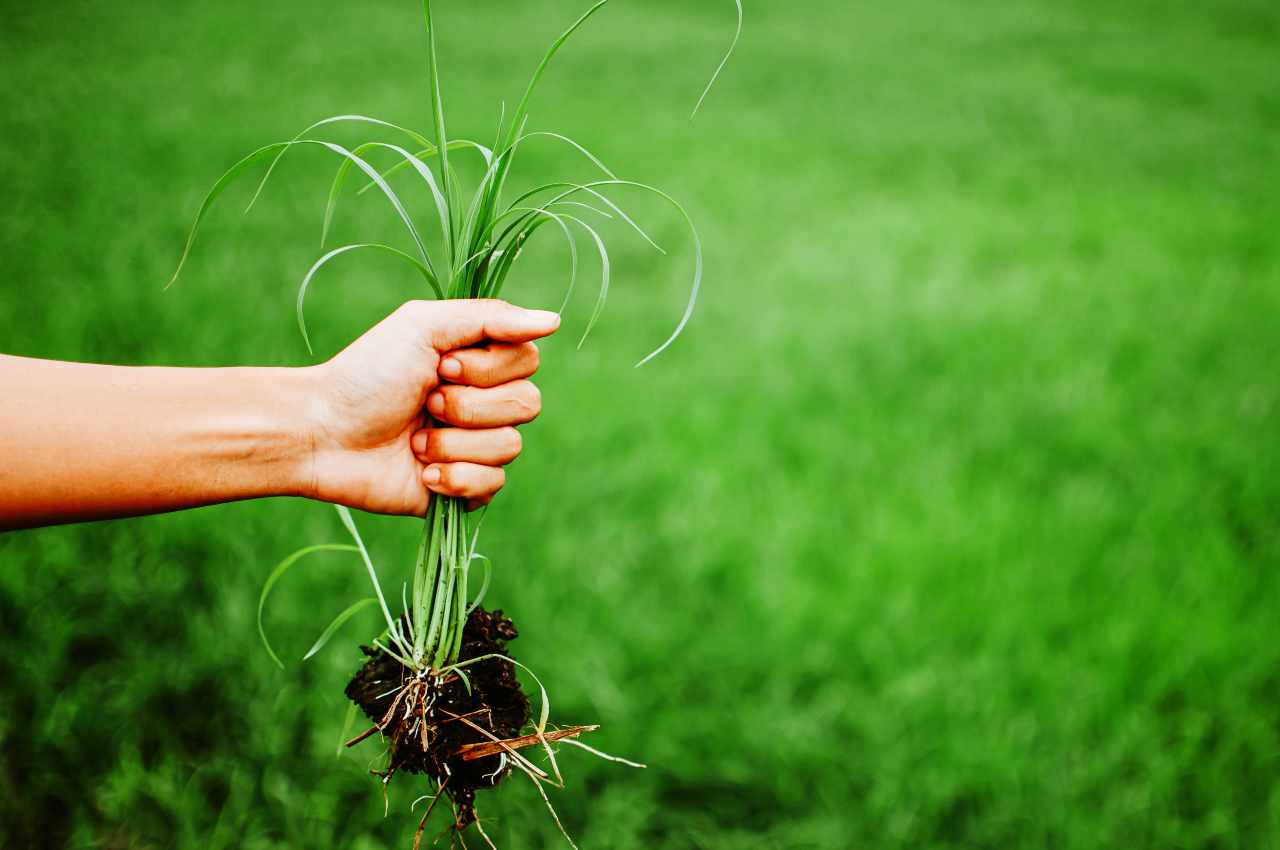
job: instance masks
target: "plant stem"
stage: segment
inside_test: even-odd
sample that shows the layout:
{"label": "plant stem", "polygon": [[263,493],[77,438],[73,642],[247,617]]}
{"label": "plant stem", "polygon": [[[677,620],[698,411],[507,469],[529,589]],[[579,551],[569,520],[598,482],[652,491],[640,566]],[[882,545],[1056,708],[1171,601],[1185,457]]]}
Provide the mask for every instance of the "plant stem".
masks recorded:
{"label": "plant stem", "polygon": [[414,573],[413,606],[409,613],[415,638],[413,661],[418,669],[441,669],[455,662],[460,651],[467,614],[467,584],[471,554],[468,543],[468,526],[463,499],[435,495],[423,524],[424,532]]}

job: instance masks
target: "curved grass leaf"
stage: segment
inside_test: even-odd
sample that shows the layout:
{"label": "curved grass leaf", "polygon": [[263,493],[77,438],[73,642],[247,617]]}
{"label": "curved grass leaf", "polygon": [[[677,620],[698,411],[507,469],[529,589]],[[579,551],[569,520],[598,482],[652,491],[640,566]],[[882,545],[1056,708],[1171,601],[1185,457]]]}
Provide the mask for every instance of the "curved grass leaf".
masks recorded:
{"label": "curved grass leaf", "polygon": [[429,147],[433,147],[428,139],[412,130],[383,120],[360,115],[339,115],[317,121],[297,134],[275,157],[246,208],[246,212],[252,209],[273,173],[280,160],[291,146],[302,141],[307,134],[321,127],[336,123],[351,122],[367,123],[396,130],[405,134],[418,144]]}
{"label": "curved grass leaf", "polygon": [[472,688],[469,676],[462,669],[457,669],[453,671],[461,680],[468,695],[472,694]]}
{"label": "curved grass leaf", "polygon": [[[411,218],[399,198],[387,183],[369,163],[359,156],[337,144],[320,140],[301,139],[288,142],[276,143],[262,147],[242,159],[221,176],[207,195],[198,212],[177,268],[166,287],[171,286],[177,279],[188,257],[195,240],[199,227],[215,200],[240,176],[253,164],[273,152],[281,151],[292,145],[317,145],[338,154],[358,167],[381,189],[408,230],[425,264],[432,268],[429,254]],[[392,149],[404,151],[394,146],[386,145]]]}
{"label": "curved grass leaf", "polygon": [[607,211],[583,202],[575,201],[562,201],[557,204],[559,206],[571,206],[585,209],[595,213],[607,219],[612,219],[616,217]]}
{"label": "curved grass leaf", "polygon": [[[351,167],[351,160],[343,159],[340,164],[331,185],[324,212],[320,245],[321,251],[325,248],[335,212],[339,194]],[[366,143],[356,147],[352,152],[358,156],[362,156],[374,145]],[[391,171],[380,172],[385,180]],[[407,166],[407,162],[402,160],[396,166]],[[375,186],[370,181],[367,186]],[[434,145],[430,150],[434,154]],[[420,152],[417,156],[424,155]]]}
{"label": "curved grass leaf", "polygon": [[594,310],[578,346],[579,350],[590,335],[603,310],[609,290],[611,266],[609,257],[605,243],[597,231],[580,218],[572,215],[552,213],[544,209],[534,209],[533,212],[548,216],[565,230],[570,242],[573,267],[569,289],[561,309],[562,312],[573,289],[573,283],[576,278],[577,256],[576,244],[563,220],[572,221],[584,229],[595,243],[601,261],[602,271],[601,289]]}
{"label": "curved grass leaf", "polygon": [[272,659],[282,670],[285,666],[273,649],[266,635],[263,623],[263,613],[268,596],[275,585],[294,565],[309,555],[320,552],[333,551],[358,552],[358,547],[346,544],[320,544],[303,548],[293,553],[280,562],[268,576],[261,591],[257,611],[257,625],[261,641]]}
{"label": "curved grass leaf", "polygon": [[[408,230],[425,264],[434,270],[429,253],[407,211],[399,198],[389,185],[367,161],[342,147],[326,141],[316,141],[314,142],[343,156],[352,162],[376,183],[387,198]],[[376,146],[382,146],[401,154],[413,163],[423,164],[404,149],[397,146],[384,143],[370,143]],[[312,140],[301,140],[293,144],[312,143]],[[434,179],[430,182],[434,190]]]}
{"label": "curved grass leaf", "polygon": [[[611,0],[599,0],[565,30],[552,44],[543,56],[535,70],[512,116],[507,131],[499,135],[501,140],[495,149],[502,150],[510,148],[523,131],[532,96],[551,61],[571,36]],[[484,199],[481,208],[485,216],[496,206],[509,172],[513,156],[507,156],[502,162],[494,179],[481,193]]]}
{"label": "curved grass leaf", "polygon": [[262,147],[247,155],[230,168],[217,180],[204,199],[194,221],[185,246],[176,269],[165,288],[172,286],[177,280],[193,247],[199,227],[215,200],[240,176],[251,166],[268,155],[284,148],[289,143],[274,143]]}
{"label": "curved grass leaf", "polygon": [[310,659],[324,647],[338,630],[352,617],[369,606],[377,603],[377,599],[373,597],[367,597],[356,602],[337,615],[324,630],[302,659],[304,662]]}
{"label": "curved grass leaf", "polygon": [[645,185],[617,179],[612,179],[582,184],[565,181],[550,183],[531,189],[513,201],[513,205],[494,219],[494,224],[502,220],[515,210],[515,206],[543,192],[559,189],[567,189],[537,209],[545,209],[559,203],[579,192],[586,192],[602,202],[632,228],[643,239],[661,254],[666,255],[666,250],[660,245],[619,206],[606,196],[597,191],[595,187],[611,185],[640,186]]}
{"label": "curved grass leaf", "polygon": [[570,272],[569,281],[564,298],[558,312],[563,314],[575,289],[579,262],[577,242],[568,226],[564,221],[565,216],[534,208],[522,208],[530,211],[545,216],[556,223],[564,234],[570,253]]}
{"label": "curved grass leaf", "polygon": [[741,0],[734,0],[737,10],[737,21],[735,33],[728,50],[717,67],[706,87],[699,98],[691,114],[691,118],[696,116],[714,85],[736,49],[741,36],[743,24],[743,9]]}
{"label": "curved grass leaf", "polygon": [[[392,151],[401,157],[404,162],[415,170],[428,186],[432,195],[440,221],[442,230],[449,226],[450,217],[447,198],[442,194],[434,175],[426,164],[414,154],[397,145],[380,142],[369,142],[360,146],[345,162],[353,162],[359,167],[359,163],[363,162],[358,152],[369,149],[378,148]],[[326,208],[325,230],[322,234],[322,242],[327,237],[331,208]],[[331,205],[336,199],[334,193],[336,184],[331,186],[330,201]],[[380,175],[376,176],[380,186],[390,187]],[[425,258],[429,267],[434,270],[430,263],[429,258]],[[398,199],[392,203],[399,204]]]}
{"label": "curved grass leaf", "polygon": [[474,552],[470,556],[472,560],[480,560],[484,565],[485,571],[481,586],[474,599],[466,611],[468,618],[472,612],[482,604],[490,586],[492,575],[492,563],[488,557]]}
{"label": "curved grass leaf", "polygon": [[518,145],[525,140],[537,137],[547,137],[564,142],[574,148],[588,159],[594,165],[610,178],[617,179],[617,175],[597,157],[582,145],[565,135],[549,131],[536,131],[522,134],[514,145]]}
{"label": "curved grass leaf", "polygon": [[[611,0],[599,0],[584,13],[557,38],[545,53],[530,80],[522,97],[513,113],[510,126],[512,130],[523,122],[527,114],[532,96],[547,68],[554,57],[573,34]],[[508,147],[515,137],[513,133],[509,131],[499,148]]]}
{"label": "curved grass leaf", "polygon": [[[606,180],[581,185],[567,184],[550,184],[530,191],[524,197],[535,194],[558,185],[574,186],[542,205],[541,210],[581,191],[588,191],[600,198],[605,197],[592,190],[598,186],[613,185],[631,187],[656,195],[675,208],[687,224],[694,242],[695,254],[695,266],[689,299],[677,327],[666,341],[636,364],[638,369],[662,353],[674,343],[684,331],[693,314],[700,292],[703,275],[703,249],[701,239],[695,224],[683,206],[667,193],[650,185],[628,180]],[[610,208],[621,211],[609,201]]]}
{"label": "curved grass leaf", "polygon": [[403,641],[399,633],[399,628],[386,603],[380,583],[370,557],[356,526],[350,510],[342,505],[333,505],[344,526],[354,540],[366,568],[388,627],[388,636],[391,641],[399,645],[402,650]]}
{"label": "curved grass leaf", "polygon": [[[491,166],[493,159],[493,150],[479,143],[469,140],[457,139],[448,143],[449,150],[458,150],[470,148],[477,150],[485,161],[486,167]],[[385,179],[390,177],[407,167],[408,163],[400,162],[381,172],[381,176]],[[429,158],[435,156],[437,151],[435,145],[430,145],[428,148],[415,154],[418,158]],[[362,195],[370,189],[374,188],[376,184],[370,182],[363,185],[355,194]]]}
{"label": "curved grass leaf", "polygon": [[338,741],[336,753],[336,757],[341,758],[346,748],[346,741],[350,739],[350,732],[356,719],[357,705],[353,702],[349,702],[341,732]]}
{"label": "curved grass leaf", "polygon": [[608,253],[604,242],[597,231],[580,218],[569,215],[563,216],[586,230],[596,244],[602,267],[602,275],[601,286],[596,306],[578,345],[579,350],[583,346],[597,322],[604,308],[609,291],[610,273],[610,262]]}
{"label": "curved grass leaf", "polygon": [[299,288],[296,305],[297,320],[302,337],[309,353],[315,355],[306,324],[304,312],[304,301],[311,282],[317,272],[330,261],[343,254],[360,249],[375,249],[403,259],[415,267],[439,299],[444,297],[434,276],[428,267],[409,254],[391,246],[379,243],[357,243],[333,249],[316,261],[305,276]]}

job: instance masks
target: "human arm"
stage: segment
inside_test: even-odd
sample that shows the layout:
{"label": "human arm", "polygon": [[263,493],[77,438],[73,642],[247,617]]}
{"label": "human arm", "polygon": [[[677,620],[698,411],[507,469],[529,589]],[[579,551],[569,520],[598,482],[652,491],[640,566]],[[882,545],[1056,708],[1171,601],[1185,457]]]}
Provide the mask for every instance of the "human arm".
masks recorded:
{"label": "human arm", "polygon": [[[0,529],[163,512],[242,499],[284,495],[316,498],[378,513],[425,514],[430,491],[467,498],[473,506],[486,503],[504,483],[503,467],[521,451],[516,425],[530,421],[540,411],[540,396],[528,378],[538,366],[535,340],[555,331],[559,320],[552,312],[524,310],[497,300],[407,303],[330,361],[313,367],[196,369],[92,365],[0,356]],[[445,427],[429,429],[425,408]]]}

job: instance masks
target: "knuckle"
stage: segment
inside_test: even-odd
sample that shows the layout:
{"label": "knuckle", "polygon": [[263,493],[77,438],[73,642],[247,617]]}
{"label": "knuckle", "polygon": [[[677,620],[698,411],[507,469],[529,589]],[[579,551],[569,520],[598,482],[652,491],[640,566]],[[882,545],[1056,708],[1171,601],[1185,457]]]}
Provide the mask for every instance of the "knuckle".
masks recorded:
{"label": "knuckle", "polygon": [[475,485],[474,476],[470,474],[470,470],[466,467],[459,465],[455,465],[452,483],[452,489],[455,495],[462,497],[471,496],[475,491]]}
{"label": "knuckle", "polygon": [[480,465],[467,467],[467,473],[459,488],[461,494],[468,497],[483,497],[491,495],[501,489],[505,480],[505,474],[500,467],[492,467]]}
{"label": "knuckle", "polygon": [[474,406],[468,399],[467,395],[462,388],[451,387],[445,389],[445,407],[447,418],[454,423],[464,427],[470,425],[475,420],[475,411]]}
{"label": "knuckle", "polygon": [[403,323],[425,348],[430,346],[430,335],[428,329],[435,318],[434,311],[438,308],[433,302],[422,300],[411,300],[404,303],[391,314],[397,320]]}
{"label": "knuckle", "polygon": [[444,429],[434,428],[427,432],[425,457],[429,462],[433,462],[443,459],[445,455],[445,444],[446,438]]}
{"label": "knuckle", "polygon": [[501,380],[499,364],[496,357],[487,351],[483,356],[477,357],[477,367],[475,371],[475,378],[478,384],[485,386],[491,386]]}

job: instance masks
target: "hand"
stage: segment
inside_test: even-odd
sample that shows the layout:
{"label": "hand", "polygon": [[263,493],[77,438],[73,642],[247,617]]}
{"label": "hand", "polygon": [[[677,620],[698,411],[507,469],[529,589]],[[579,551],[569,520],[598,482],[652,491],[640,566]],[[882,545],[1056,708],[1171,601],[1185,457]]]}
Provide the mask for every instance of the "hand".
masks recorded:
{"label": "hand", "polygon": [[[316,403],[311,438],[310,484],[306,495],[376,513],[425,515],[430,492],[467,499],[471,509],[487,504],[505,483],[504,466],[514,460],[522,448],[517,426],[533,420],[541,410],[539,390],[528,379],[538,368],[538,350],[533,340],[552,334],[560,324],[557,314],[520,308],[501,301],[458,300],[438,302],[416,301],[405,304],[330,361],[315,368]],[[429,427],[428,413],[441,427]]]}

